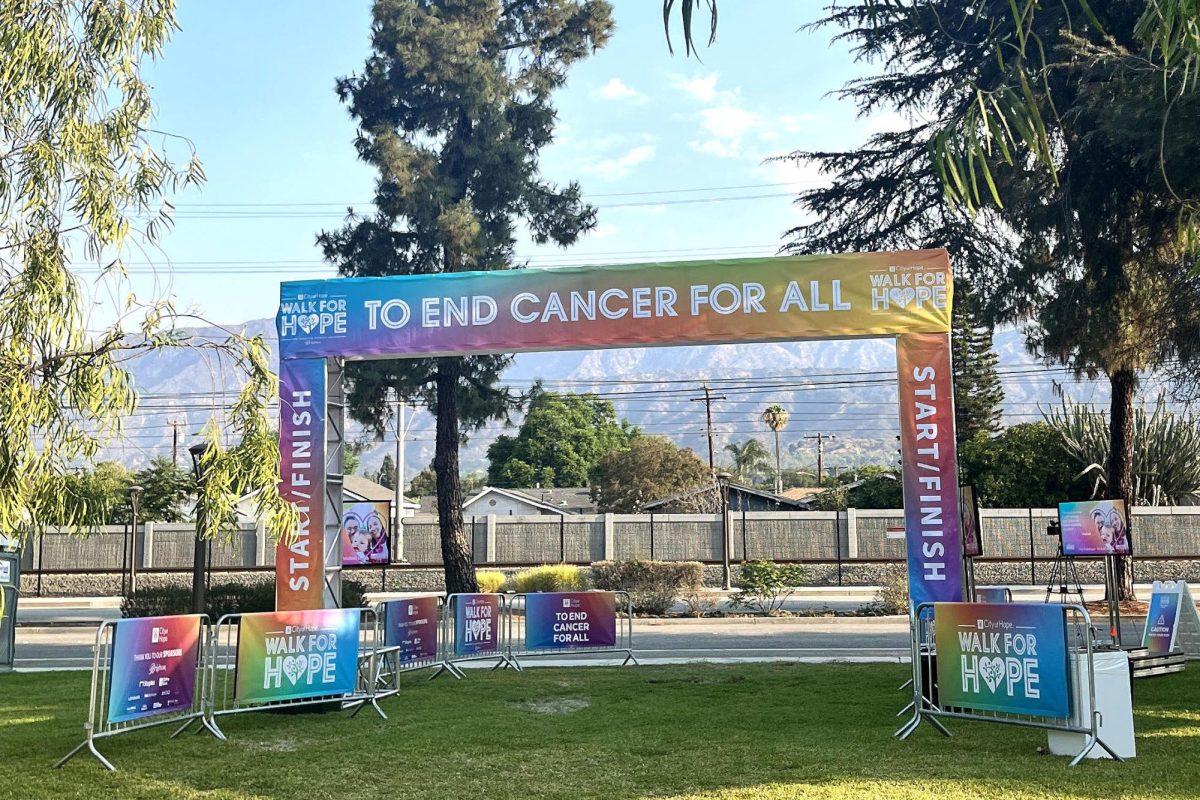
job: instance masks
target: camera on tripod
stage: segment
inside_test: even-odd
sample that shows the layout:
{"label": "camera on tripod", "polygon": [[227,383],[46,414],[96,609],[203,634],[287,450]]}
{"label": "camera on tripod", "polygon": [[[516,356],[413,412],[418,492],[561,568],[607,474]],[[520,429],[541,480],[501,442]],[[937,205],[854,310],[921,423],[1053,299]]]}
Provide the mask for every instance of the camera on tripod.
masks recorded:
{"label": "camera on tripod", "polygon": [[1048,536],[1061,538],[1062,534],[1061,526],[1059,520],[1053,520],[1047,525],[1046,532]]}

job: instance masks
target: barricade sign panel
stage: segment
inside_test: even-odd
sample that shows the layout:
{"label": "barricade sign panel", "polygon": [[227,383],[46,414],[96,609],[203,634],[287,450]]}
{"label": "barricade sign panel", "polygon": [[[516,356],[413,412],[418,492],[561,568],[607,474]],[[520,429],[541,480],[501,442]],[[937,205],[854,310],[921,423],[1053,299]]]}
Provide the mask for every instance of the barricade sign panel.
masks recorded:
{"label": "barricade sign panel", "polygon": [[1012,603],[1012,593],[1010,588],[1001,586],[990,586],[988,587],[976,587],[974,591],[975,599],[975,603],[1002,604]]}
{"label": "barricade sign panel", "polygon": [[1200,657],[1200,618],[1186,582],[1180,581],[1166,582],[1154,581],[1143,634],[1142,646],[1153,656],[1169,655],[1178,645],[1190,658]]}
{"label": "barricade sign panel", "polygon": [[385,648],[395,648],[396,658],[401,666],[414,662],[436,659],[438,652],[438,629],[439,617],[438,598],[433,596],[390,601],[383,603],[380,608],[384,631],[383,644]]}
{"label": "barricade sign panel", "polygon": [[455,656],[480,656],[500,653],[500,596],[493,594],[461,594],[454,596],[454,628],[455,634],[453,652]]}
{"label": "barricade sign panel", "polygon": [[170,737],[175,738],[196,721],[219,737],[219,732],[204,715],[211,687],[207,679],[211,642],[208,635],[207,617],[202,614],[125,619],[105,622],[98,628],[95,639],[87,720],[84,724],[85,739],[54,765],[57,769],[85,748],[111,772],[117,768],[97,750],[96,740],[132,731],[173,723],[179,726]]}
{"label": "barricade sign panel", "polygon": [[533,593],[525,595],[525,647],[529,650],[545,650],[587,648],[614,648],[617,642],[616,597],[613,592],[570,592],[566,593]]}
{"label": "barricade sign panel", "polygon": [[[914,716],[894,734],[902,740],[913,734],[924,720],[945,736],[951,735],[941,720],[962,719],[1036,728],[1067,734],[1080,734],[1071,767],[1078,764],[1098,747],[1118,762],[1123,757],[1101,737],[1102,713],[1097,703],[1093,622],[1083,605],[922,603],[915,606],[910,638],[913,700],[901,713],[911,710]],[[1071,671],[1085,679],[1070,680]]]}
{"label": "barricade sign panel", "polygon": [[107,716],[110,724],[177,712],[191,708],[194,701],[202,622],[201,615],[125,618],[116,623],[112,649]]}
{"label": "barricade sign panel", "polygon": [[337,695],[351,694],[355,691],[359,648],[360,609],[325,609],[319,610],[271,612],[242,615],[238,639],[234,699],[239,703],[259,703]]}
{"label": "barricade sign panel", "polygon": [[1065,719],[1071,715],[1069,692],[1065,618],[1061,606],[1040,604],[951,604],[934,605],[935,639],[939,695],[942,706]]}

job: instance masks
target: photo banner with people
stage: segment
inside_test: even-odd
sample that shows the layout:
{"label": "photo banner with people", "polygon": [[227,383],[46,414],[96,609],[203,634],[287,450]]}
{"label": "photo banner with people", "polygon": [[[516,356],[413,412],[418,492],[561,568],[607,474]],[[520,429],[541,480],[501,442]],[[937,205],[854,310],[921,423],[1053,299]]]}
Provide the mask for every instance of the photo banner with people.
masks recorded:
{"label": "photo banner with people", "polygon": [[321,593],[322,572],[340,569],[341,548],[334,548],[323,564],[324,510],[319,501],[324,480],[325,425],[340,433],[340,424],[323,413],[328,390],[325,361],[630,347],[791,341],[895,336],[897,344],[905,507],[912,602],[962,600],[962,539],[958,506],[950,342],[953,277],[945,250],[914,251],[723,260],[284,282],[277,319],[281,365],[281,442],[283,494],[302,510],[299,535],[282,540],[277,561],[278,608],[315,608],[332,600]]}
{"label": "photo banner with people", "polygon": [[389,522],[391,514],[391,503],[386,501],[352,503],[344,506],[341,531],[342,566],[371,565],[389,564]]}
{"label": "photo banner with people", "polygon": [[1128,520],[1124,500],[1093,500],[1058,504],[1061,529],[1063,554],[1067,556],[1086,556],[1131,555],[1131,545],[1128,529]]}

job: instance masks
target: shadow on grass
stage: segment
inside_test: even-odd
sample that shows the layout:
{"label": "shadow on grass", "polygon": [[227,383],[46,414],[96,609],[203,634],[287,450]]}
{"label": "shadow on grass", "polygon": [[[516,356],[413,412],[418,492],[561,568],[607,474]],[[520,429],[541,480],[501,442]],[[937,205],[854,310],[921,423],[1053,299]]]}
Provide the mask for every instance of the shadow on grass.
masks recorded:
{"label": "shadow on grass", "polygon": [[99,746],[121,771],[107,775],[94,760],[78,757],[60,772],[49,766],[81,739],[87,692],[86,673],[0,675],[0,718],[21,721],[0,729],[0,760],[11,781],[0,789],[21,798],[215,798],[219,800],[345,798],[693,798],[1122,797],[1193,798],[1200,794],[1200,720],[1189,716],[1200,693],[1200,673],[1187,673],[1137,683],[1139,756],[1127,764],[1093,761],[1069,770],[1066,759],[1037,753],[1046,744],[1045,732],[976,723],[950,723],[955,736],[947,740],[926,727],[904,743],[891,738],[905,696],[894,688],[905,678],[905,667],[894,665],[764,665],[615,668],[533,669],[519,675],[470,672],[467,680],[424,683],[422,675],[406,678],[401,694],[384,702],[389,722],[369,714],[244,715],[222,719],[229,743],[195,735],[169,741],[164,727],[105,740]]}

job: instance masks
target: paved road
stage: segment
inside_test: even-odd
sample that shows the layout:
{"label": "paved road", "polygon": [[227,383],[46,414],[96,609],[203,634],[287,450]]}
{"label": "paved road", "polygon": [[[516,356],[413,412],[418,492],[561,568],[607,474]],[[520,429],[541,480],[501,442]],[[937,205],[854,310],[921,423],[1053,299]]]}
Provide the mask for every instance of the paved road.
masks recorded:
{"label": "paved road", "polygon": [[[854,660],[863,658],[895,660],[908,654],[907,623],[903,618],[826,620],[801,618],[761,620],[636,620],[635,625],[635,647],[640,659],[649,662],[686,659],[736,660],[837,658]],[[47,627],[25,626],[18,628],[16,668],[21,669],[78,669],[90,667],[95,627],[59,626]]]}

